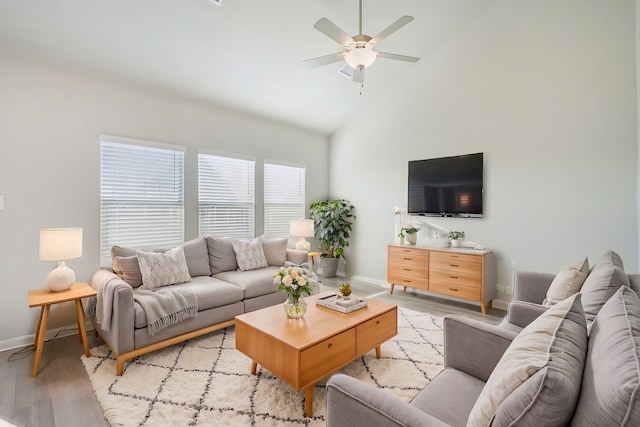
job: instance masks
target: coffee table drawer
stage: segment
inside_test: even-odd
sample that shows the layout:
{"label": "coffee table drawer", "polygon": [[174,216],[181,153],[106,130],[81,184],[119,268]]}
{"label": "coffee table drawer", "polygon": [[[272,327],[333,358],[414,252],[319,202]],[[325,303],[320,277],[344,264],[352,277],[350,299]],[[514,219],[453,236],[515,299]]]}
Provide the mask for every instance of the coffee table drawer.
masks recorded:
{"label": "coffee table drawer", "polygon": [[397,334],[397,309],[393,309],[361,324],[356,327],[356,350],[357,354],[361,354],[373,348]]}
{"label": "coffee table drawer", "polygon": [[300,384],[302,388],[307,384],[314,382],[327,375],[336,369],[355,358],[356,338],[356,332],[354,327],[350,329],[318,343],[307,349],[302,351],[300,358],[301,364],[300,368],[301,376]]}

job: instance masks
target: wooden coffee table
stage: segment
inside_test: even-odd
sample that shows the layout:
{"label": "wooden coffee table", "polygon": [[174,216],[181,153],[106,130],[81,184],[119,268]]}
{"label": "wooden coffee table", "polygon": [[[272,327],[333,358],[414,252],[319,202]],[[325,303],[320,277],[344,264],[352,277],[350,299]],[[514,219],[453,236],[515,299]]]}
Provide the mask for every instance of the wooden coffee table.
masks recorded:
{"label": "wooden coffee table", "polygon": [[308,305],[308,311],[302,319],[288,319],[281,304],[245,314],[236,317],[236,348],[251,359],[251,373],[255,374],[259,364],[298,391],[304,390],[306,416],[311,417],[313,412],[313,388],[315,383],[371,350],[375,348],[377,359],[381,356],[380,345],[397,334],[397,306],[376,300],[368,300],[368,307],[349,313],[343,313],[316,305],[317,298],[332,294],[328,292],[305,298]]}

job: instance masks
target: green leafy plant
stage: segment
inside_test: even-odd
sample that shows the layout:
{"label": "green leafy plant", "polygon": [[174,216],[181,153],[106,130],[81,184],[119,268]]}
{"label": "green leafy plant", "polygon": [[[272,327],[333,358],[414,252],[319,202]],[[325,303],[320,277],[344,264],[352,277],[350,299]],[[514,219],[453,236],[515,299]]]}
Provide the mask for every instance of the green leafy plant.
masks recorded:
{"label": "green leafy plant", "polygon": [[346,297],[350,295],[352,293],[352,289],[350,283],[346,282],[340,285],[338,289],[341,294]]}
{"label": "green leafy plant", "polygon": [[314,226],[315,236],[321,245],[322,257],[335,258],[339,258],[344,256],[344,248],[349,245],[349,239],[352,228],[352,221],[356,218],[353,213],[354,207],[348,200],[342,199],[335,200],[322,200],[311,203],[309,211],[310,218],[314,221]]}
{"label": "green leafy plant", "polygon": [[409,228],[404,228],[402,229],[405,233],[410,234],[414,234],[420,231],[421,228],[419,227],[407,227]]}
{"label": "green leafy plant", "polygon": [[448,237],[453,240],[459,240],[464,238],[465,236],[465,232],[463,231],[450,231]]}

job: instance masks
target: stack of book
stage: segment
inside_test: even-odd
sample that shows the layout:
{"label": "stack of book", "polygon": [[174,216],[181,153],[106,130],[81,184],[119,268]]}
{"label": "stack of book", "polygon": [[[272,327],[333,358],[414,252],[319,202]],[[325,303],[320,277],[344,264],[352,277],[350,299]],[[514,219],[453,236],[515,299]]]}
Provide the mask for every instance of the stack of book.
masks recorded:
{"label": "stack of book", "polygon": [[329,295],[329,296],[318,299],[316,303],[318,305],[332,309],[344,313],[348,313],[363,308],[367,306],[367,301],[359,298],[353,297],[347,300],[340,298],[336,295]]}

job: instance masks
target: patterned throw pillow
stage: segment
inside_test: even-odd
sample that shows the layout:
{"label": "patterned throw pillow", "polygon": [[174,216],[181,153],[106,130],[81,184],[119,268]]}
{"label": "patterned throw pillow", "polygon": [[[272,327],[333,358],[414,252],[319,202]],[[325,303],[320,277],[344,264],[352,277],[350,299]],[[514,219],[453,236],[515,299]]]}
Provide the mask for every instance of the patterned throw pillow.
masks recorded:
{"label": "patterned throw pillow", "polygon": [[187,282],[191,281],[183,247],[181,246],[162,253],[155,253],[138,251],[137,255],[143,282],[139,289],[148,290],[169,285]]}
{"label": "patterned throw pillow", "polygon": [[268,263],[264,254],[260,238],[257,238],[250,242],[241,240],[233,240],[232,243],[233,248],[236,255],[236,259],[239,271],[246,271],[260,268],[267,267]]}

